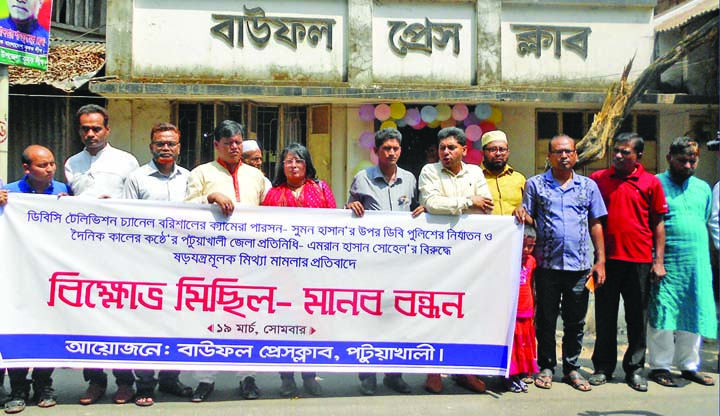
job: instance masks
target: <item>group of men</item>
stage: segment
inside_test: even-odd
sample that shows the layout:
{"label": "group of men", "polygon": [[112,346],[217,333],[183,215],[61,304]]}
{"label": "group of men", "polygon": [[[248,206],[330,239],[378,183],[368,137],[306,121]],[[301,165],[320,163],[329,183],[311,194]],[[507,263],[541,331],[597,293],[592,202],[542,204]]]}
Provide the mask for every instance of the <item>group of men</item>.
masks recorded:
{"label": "group of men", "polygon": [[[563,381],[583,392],[612,379],[617,359],[617,319],[620,295],[625,303],[629,345],[622,363],[626,381],[634,390],[647,391],[647,382],[641,373],[645,363],[646,338],[650,340],[650,376],[661,385],[676,387],[678,379],[669,371],[674,359],[682,377],[705,385],[715,381],[698,371],[701,336],[714,338],[718,332],[711,283],[706,282],[710,267],[707,257],[707,233],[697,225],[707,223],[710,210],[710,188],[693,176],[699,155],[698,144],[684,137],[674,140],[667,157],[670,169],[659,178],[647,173],[640,162],[644,140],[635,134],[620,134],[613,142],[613,165],[586,178],[573,171],[577,158],[574,140],[561,134],[548,143],[549,170],[528,180],[508,164],[509,151],[507,135],[499,130],[486,133],[481,140],[484,158],[481,166],[463,163],[468,140],[462,130],[451,126],[438,132],[438,162],[425,165],[417,182],[413,174],[397,166],[401,153],[402,136],[396,128],[377,131],[373,150],[379,163],[355,175],[345,207],[361,217],[366,210],[405,211],[416,217],[424,212],[449,215],[476,214],[513,215],[517,221],[537,228],[536,318],[539,373],[534,381],[538,388],[550,389],[557,364],[555,330],[559,312],[564,324],[562,351]],[[76,113],[77,129],[85,150],[69,158],[64,166],[68,186],[53,180],[56,165],[51,150],[35,144],[25,149],[22,156],[25,177],[4,187],[11,192],[205,203],[217,205],[224,215],[231,216],[236,204],[259,205],[271,185],[262,173],[262,151],[255,141],[244,140],[243,125],[226,119],[213,132],[217,159],[189,171],[177,165],[180,149],[180,131],[170,123],[157,123],[151,130],[149,148],[153,159],[141,168],[134,156],[109,145],[109,114],[102,106],[86,105]],[[214,390],[214,373],[198,373],[199,383],[194,390],[179,381],[179,372],[153,370],[113,370],[118,387],[112,401],[119,404],[132,401],[141,406],[153,405],[154,389],[201,402]],[[32,386],[39,407],[52,407],[57,399],[52,386],[52,369],[34,368],[30,384],[27,369],[9,369],[11,392],[5,403],[5,413],[22,412]],[[578,372],[589,295],[588,278],[595,284],[597,341],[592,360],[595,371],[588,381]],[[84,378],[90,385],[79,401],[89,405],[99,400],[107,389],[107,376],[102,369],[84,369]],[[242,398],[255,399],[261,395],[252,375],[246,375],[239,384]],[[472,374],[452,377],[461,386],[476,392],[485,392],[484,382]],[[382,383],[400,393],[412,391],[400,374],[388,373]],[[360,374],[362,394],[375,395],[377,383],[375,374]],[[438,394],[443,388],[440,374],[429,374],[424,388]],[[7,191],[0,191],[0,206],[7,204]]]}

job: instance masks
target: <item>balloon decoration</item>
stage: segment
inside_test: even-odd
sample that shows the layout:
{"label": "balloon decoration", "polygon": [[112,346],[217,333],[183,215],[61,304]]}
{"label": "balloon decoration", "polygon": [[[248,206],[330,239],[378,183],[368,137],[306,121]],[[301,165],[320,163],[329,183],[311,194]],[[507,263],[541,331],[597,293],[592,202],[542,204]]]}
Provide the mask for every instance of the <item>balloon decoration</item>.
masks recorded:
{"label": "balloon decoration", "polygon": [[422,121],[421,118],[420,111],[415,108],[412,108],[407,110],[405,115],[403,119],[407,124],[411,126],[415,126],[416,125]]}
{"label": "balloon decoration", "polygon": [[472,148],[475,149],[482,151],[482,142],[481,140],[477,140],[477,141],[470,142]]}
{"label": "balloon decoration", "polygon": [[497,130],[495,124],[489,121],[484,121],[479,124],[479,128],[485,133],[492,131]]}
{"label": "balloon decoration", "polygon": [[374,144],[374,135],[372,132],[366,131],[361,134],[358,141],[361,147],[368,149],[369,149],[373,148]]}
{"label": "balloon decoration", "polygon": [[479,124],[480,121],[474,113],[469,113],[467,117],[463,121],[464,126],[467,127],[472,126],[470,125],[475,125]]}
{"label": "balloon decoration", "polygon": [[391,111],[390,107],[386,104],[380,104],[375,107],[374,112],[375,118],[376,118],[381,121],[384,121],[391,117]]}
{"label": "balloon decoration", "polygon": [[424,122],[429,123],[433,122],[437,117],[437,111],[435,107],[431,106],[424,106],[421,110],[421,117]]}
{"label": "balloon decoration", "polygon": [[477,125],[471,125],[466,128],[465,133],[467,140],[474,142],[479,140],[483,134],[483,130]]}
{"label": "balloon decoration", "polygon": [[490,105],[486,104],[478,104],[475,108],[474,113],[478,120],[484,120],[491,116],[492,109]]}
{"label": "balloon decoration", "polygon": [[359,118],[363,121],[373,121],[375,118],[375,107],[371,104],[365,104],[361,106],[360,107],[358,111]]}
{"label": "balloon decoration", "polygon": [[390,104],[390,115],[392,118],[397,120],[403,118],[406,112],[406,108],[404,104],[399,102],[395,102],[395,103]]}
{"label": "balloon decoration", "polygon": [[[484,103],[477,104],[471,112],[466,104],[459,103],[452,106],[443,103],[435,106],[427,105],[421,107],[407,108],[403,102],[395,102],[388,104],[382,103],[377,105],[367,104],[361,105],[358,110],[358,117],[364,121],[373,121],[378,119],[381,123],[380,128],[399,128],[410,126],[418,130],[425,127],[434,128],[444,128],[458,126],[460,121],[469,141],[473,142],[471,147],[475,150],[481,150],[476,144],[485,132],[497,130],[497,124],[502,121],[503,115],[500,109]],[[359,139],[360,146],[371,149],[374,138],[370,132],[364,132]],[[474,153],[470,156],[471,160],[478,155]]]}
{"label": "balloon decoration", "polygon": [[425,121],[421,121],[417,124],[412,126],[414,129],[419,130],[427,126],[427,123]]}
{"label": "balloon decoration", "polygon": [[397,125],[395,121],[391,120],[387,120],[383,122],[380,127],[382,129],[389,128],[393,128],[397,129]]}
{"label": "balloon decoration", "polygon": [[500,123],[502,120],[502,112],[497,108],[493,107],[491,113],[491,115],[486,119],[496,125]]}
{"label": "balloon decoration", "polygon": [[447,120],[441,121],[440,123],[440,127],[443,128],[451,127],[455,127],[457,122],[452,117]]}
{"label": "balloon decoration", "polygon": [[440,122],[448,120],[452,117],[452,110],[449,105],[445,104],[440,104],[435,107],[437,112],[437,120],[442,121]]}
{"label": "balloon decoration", "polygon": [[482,151],[479,150],[474,148],[469,148],[463,160],[467,163],[479,165],[482,161],[483,159],[483,155]]}
{"label": "balloon decoration", "polygon": [[464,120],[467,116],[469,112],[467,106],[464,104],[456,104],[452,109],[452,116],[455,120],[460,121]]}

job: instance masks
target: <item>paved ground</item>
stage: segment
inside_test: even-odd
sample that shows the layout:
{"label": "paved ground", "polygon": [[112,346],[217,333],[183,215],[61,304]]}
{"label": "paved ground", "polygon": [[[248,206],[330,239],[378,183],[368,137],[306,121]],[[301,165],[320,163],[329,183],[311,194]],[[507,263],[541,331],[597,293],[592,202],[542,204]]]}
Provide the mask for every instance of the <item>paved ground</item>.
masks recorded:
{"label": "paved ground", "polygon": [[[59,395],[59,405],[50,409],[40,409],[31,405],[21,414],[47,416],[70,415],[171,415],[175,416],[196,415],[313,415],[394,415],[466,415],[480,413],[484,415],[570,415],[589,416],[612,415],[692,415],[719,415],[719,386],[708,387],[692,384],[679,388],[665,388],[651,382],[647,393],[635,392],[622,383],[622,371],[616,371],[615,377],[620,379],[586,393],[578,392],[556,379],[552,390],[541,390],[532,386],[528,394],[516,394],[503,392],[498,379],[486,378],[490,391],[481,395],[471,393],[459,388],[448,378],[444,378],[445,392],[440,395],[431,395],[423,390],[424,375],[414,374],[404,375],[413,388],[411,395],[398,395],[379,385],[378,395],[369,398],[359,394],[357,376],[349,374],[321,374],[321,383],[324,389],[324,397],[285,399],[278,395],[279,379],[278,374],[257,374],[258,384],[262,390],[262,398],[254,401],[245,401],[238,398],[238,378],[232,373],[219,374],[216,384],[216,390],[207,402],[196,404],[158,393],[154,407],[142,408],[133,405],[114,405],[109,401],[115,385],[99,403],[89,406],[76,404],[85,387],[80,370],[60,369],[55,372],[55,386]],[[704,344],[702,370],[709,373],[718,381],[717,342]],[[584,372],[591,373],[589,358],[594,340],[587,336],[582,361]],[[194,384],[192,373],[184,373],[181,377],[185,383]]]}

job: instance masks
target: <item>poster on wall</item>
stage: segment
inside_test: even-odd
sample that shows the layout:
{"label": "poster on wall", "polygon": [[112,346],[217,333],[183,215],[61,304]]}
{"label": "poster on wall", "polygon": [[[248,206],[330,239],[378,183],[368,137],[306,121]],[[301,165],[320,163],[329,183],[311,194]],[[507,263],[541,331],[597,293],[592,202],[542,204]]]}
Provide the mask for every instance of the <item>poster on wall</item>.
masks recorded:
{"label": "poster on wall", "polygon": [[0,0],[0,64],[22,66],[43,70],[47,69],[52,0]]}

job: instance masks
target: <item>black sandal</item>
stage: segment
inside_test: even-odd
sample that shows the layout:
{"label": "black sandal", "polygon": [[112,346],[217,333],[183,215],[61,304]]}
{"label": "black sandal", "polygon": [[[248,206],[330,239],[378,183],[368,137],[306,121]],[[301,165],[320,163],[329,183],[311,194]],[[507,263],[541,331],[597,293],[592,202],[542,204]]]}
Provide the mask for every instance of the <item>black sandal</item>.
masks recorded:
{"label": "black sandal", "polygon": [[158,385],[158,390],[163,393],[173,395],[179,397],[191,397],[193,393],[193,389],[179,381],[169,383],[162,383]]}
{"label": "black sandal", "polygon": [[695,371],[683,370],[681,373],[681,377],[687,380],[706,386],[713,386],[715,383],[711,376]]}
{"label": "black sandal", "polygon": [[650,379],[660,385],[666,387],[679,387],[679,385],[670,371],[666,370],[652,370],[649,376]]}

